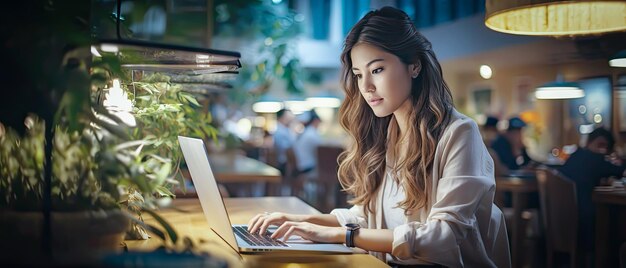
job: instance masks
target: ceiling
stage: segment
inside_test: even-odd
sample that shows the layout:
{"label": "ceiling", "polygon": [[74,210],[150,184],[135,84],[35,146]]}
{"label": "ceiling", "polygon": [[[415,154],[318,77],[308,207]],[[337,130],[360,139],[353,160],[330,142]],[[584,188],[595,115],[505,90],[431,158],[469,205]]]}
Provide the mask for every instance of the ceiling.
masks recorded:
{"label": "ceiling", "polygon": [[608,60],[609,57],[621,50],[626,49],[626,33],[621,33],[596,37],[590,37],[573,39],[569,38],[565,39],[559,39],[551,38],[529,43],[509,46],[474,54],[464,57],[442,61],[442,66],[447,72],[451,72],[459,74],[473,72],[477,72],[480,65],[486,64],[495,69],[511,68],[524,66],[551,65],[574,63],[586,61],[603,60]]}

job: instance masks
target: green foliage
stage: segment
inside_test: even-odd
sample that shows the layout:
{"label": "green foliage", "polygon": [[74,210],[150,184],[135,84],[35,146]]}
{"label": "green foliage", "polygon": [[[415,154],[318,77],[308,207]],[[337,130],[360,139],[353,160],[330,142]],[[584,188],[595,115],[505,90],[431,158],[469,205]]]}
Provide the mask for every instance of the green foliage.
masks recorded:
{"label": "green foliage", "polygon": [[[248,43],[255,44],[255,58],[247,59],[253,62],[243,62],[243,65],[252,67],[243,69],[239,80],[241,84],[234,87],[259,95],[266,91],[272,82],[279,79],[285,81],[287,86],[287,92],[297,94],[303,93],[302,70],[297,54],[295,44],[296,38],[302,33],[302,17],[285,5],[275,5],[272,1],[246,0],[231,1],[223,0],[217,0],[215,4],[216,21],[214,31],[217,38],[223,37],[228,38],[245,38]],[[246,97],[232,96],[239,92],[235,90],[229,94],[232,99],[239,102],[245,101]]]}
{"label": "green foliage", "polygon": [[[182,176],[179,167],[183,159],[178,143],[178,136],[182,135],[217,140],[218,130],[211,124],[212,118],[210,113],[202,111],[202,107],[194,96],[189,93],[182,91],[181,85],[172,85],[168,76],[159,73],[146,77],[141,82],[135,82],[130,86],[136,89],[134,114],[138,122],[138,127],[132,130],[131,137],[137,140],[142,139],[147,146],[143,148],[141,156],[145,158],[152,158],[173,163],[171,172],[158,174],[168,179],[176,179],[184,185]],[[167,184],[166,187],[158,187],[157,191],[162,195],[171,195],[168,189],[171,189],[172,184]]]}
{"label": "green foliage", "polygon": [[[65,128],[57,127],[53,141],[52,166],[52,200],[53,209],[59,211],[114,208],[118,206],[117,198],[119,194],[115,186],[115,174],[105,171],[111,167],[106,159],[114,159],[109,148],[105,148],[105,143],[99,143],[92,129],[85,129],[81,132],[75,131],[70,132]],[[34,115],[30,115],[25,121],[27,128],[25,136],[21,137],[11,128],[0,135],[0,145],[2,149],[0,156],[1,170],[0,168],[1,207],[17,210],[29,211],[41,209],[43,192],[44,134],[44,122]],[[112,192],[103,190],[107,188],[113,188]]]}
{"label": "green foliage", "polygon": [[[155,207],[155,201],[161,196],[173,196],[171,186],[179,184],[175,177],[180,161],[175,134],[215,137],[216,133],[209,124],[211,115],[198,112],[198,103],[194,97],[179,90],[166,90],[154,85],[154,91],[139,91],[136,105],[139,127],[128,128],[101,106],[103,90],[112,78],[120,78],[128,82],[128,75],[122,70],[119,58],[111,54],[91,60],[90,46],[94,43],[89,23],[90,1],[60,1],[38,0],[33,2],[16,3],[20,6],[2,18],[4,23],[20,22],[20,28],[10,27],[12,31],[0,30],[6,40],[4,49],[0,52],[11,67],[8,73],[7,95],[1,101],[3,111],[0,115],[0,210],[40,211],[43,201],[45,152],[45,133],[53,131],[52,142],[52,209],[58,211],[94,210],[116,208],[123,204],[136,213]],[[161,223],[170,239],[175,239],[172,227]],[[108,19],[98,25],[103,27],[114,21]],[[54,126],[46,130],[44,125]]]}

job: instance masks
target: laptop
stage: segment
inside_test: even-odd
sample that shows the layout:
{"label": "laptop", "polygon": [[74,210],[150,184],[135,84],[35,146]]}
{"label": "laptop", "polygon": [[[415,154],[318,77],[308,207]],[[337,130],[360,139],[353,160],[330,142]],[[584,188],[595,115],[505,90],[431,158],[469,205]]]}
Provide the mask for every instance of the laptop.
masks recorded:
{"label": "laptop", "polygon": [[353,253],[353,250],[342,244],[334,244],[316,243],[297,236],[285,241],[270,238],[271,233],[278,227],[273,227],[269,229],[269,233],[265,235],[254,234],[248,233],[246,225],[232,225],[229,218],[214,175],[212,171],[204,142],[200,139],[178,136],[179,142],[186,162],[205,217],[211,229],[231,247],[238,252],[243,253],[254,253],[278,251],[282,252],[297,251],[304,251],[326,253]]}

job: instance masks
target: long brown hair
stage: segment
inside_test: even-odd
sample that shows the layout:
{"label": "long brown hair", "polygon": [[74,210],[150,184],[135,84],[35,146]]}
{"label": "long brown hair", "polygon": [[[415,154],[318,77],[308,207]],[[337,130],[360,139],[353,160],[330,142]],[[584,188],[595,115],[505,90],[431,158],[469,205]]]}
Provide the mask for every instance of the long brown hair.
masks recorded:
{"label": "long brown hair", "polygon": [[[407,153],[400,158],[396,159],[391,171],[399,178],[397,182],[402,185],[406,193],[406,199],[398,205],[407,211],[425,207],[429,200],[429,190],[432,184],[431,174],[436,146],[445,128],[449,123],[453,107],[451,93],[443,78],[441,67],[431,47],[431,43],[421,34],[416,29],[408,15],[402,11],[391,7],[384,7],[379,10],[371,11],[355,24],[347,36],[341,56],[342,66],[341,81],[346,97],[340,108],[340,124],[350,134],[351,142],[346,151],[339,156],[338,178],[345,191],[354,196],[350,203],[366,206],[368,212],[374,212],[374,196],[383,179],[386,166],[386,153],[399,147],[395,140],[409,140]],[[351,48],[360,43],[367,43],[397,56],[405,64],[421,64],[421,69],[417,78],[413,79],[411,93],[412,109],[408,117],[409,123],[408,131],[401,137],[397,127],[390,127],[397,124],[393,115],[377,118],[361,95],[354,75],[352,71]]]}

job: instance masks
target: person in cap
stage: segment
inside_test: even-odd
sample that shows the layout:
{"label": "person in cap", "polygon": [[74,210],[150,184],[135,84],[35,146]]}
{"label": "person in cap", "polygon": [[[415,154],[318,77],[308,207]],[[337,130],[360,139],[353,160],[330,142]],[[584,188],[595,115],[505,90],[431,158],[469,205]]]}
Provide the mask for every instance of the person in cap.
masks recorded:
{"label": "person in cap", "polygon": [[497,124],[499,120],[497,117],[492,116],[488,116],[485,121],[481,129],[481,134],[483,138],[485,145],[490,146],[499,134],[497,127]]}
{"label": "person in cap", "polygon": [[523,120],[518,117],[513,117],[508,120],[508,127],[505,133],[498,135],[491,145],[491,147],[495,152],[500,162],[506,166],[510,170],[517,170],[527,166],[532,163],[532,160],[527,153],[522,140],[522,131],[526,124]]}

